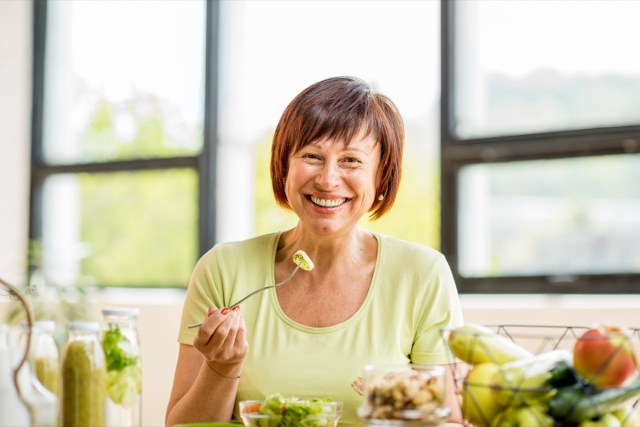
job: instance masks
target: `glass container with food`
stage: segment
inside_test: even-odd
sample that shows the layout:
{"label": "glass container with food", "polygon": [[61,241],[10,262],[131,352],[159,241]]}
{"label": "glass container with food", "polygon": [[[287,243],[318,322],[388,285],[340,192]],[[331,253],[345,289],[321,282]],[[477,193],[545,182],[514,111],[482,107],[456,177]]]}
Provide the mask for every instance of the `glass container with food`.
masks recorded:
{"label": "glass container with food", "polygon": [[99,341],[100,324],[96,322],[73,322],[68,325],[68,340],[63,349],[60,397],[60,425],[67,427],[105,427],[105,405],[106,373],[105,356]]}
{"label": "glass container with food", "polygon": [[135,308],[111,308],[102,310],[103,317],[106,325],[102,338],[102,344],[106,358],[107,378],[106,392],[107,396],[107,425],[115,427],[135,427],[141,425],[141,405],[142,373],[140,345],[137,324],[139,309]]}
{"label": "glass container with food", "polygon": [[55,329],[55,322],[50,320],[34,321],[32,328],[31,345],[29,359],[34,374],[37,379],[46,389],[58,396],[60,379],[60,364],[58,347],[53,337]]}
{"label": "glass container with food", "polygon": [[246,427],[270,427],[293,426],[316,427],[336,427],[342,414],[343,403],[329,398],[314,398],[284,397],[279,394],[274,394],[263,400],[244,400],[239,402],[240,415]]}
{"label": "glass container with food", "polygon": [[358,409],[358,413],[367,426],[438,426],[447,421],[451,410],[446,403],[446,390],[445,371],[443,367],[419,367],[411,365],[367,365],[364,369],[364,405]]}

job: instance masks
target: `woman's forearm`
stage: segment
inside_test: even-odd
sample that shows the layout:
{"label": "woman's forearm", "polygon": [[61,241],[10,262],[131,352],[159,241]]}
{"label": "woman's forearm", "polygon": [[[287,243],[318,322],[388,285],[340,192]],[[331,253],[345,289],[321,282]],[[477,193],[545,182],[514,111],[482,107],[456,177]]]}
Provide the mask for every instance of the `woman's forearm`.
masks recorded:
{"label": "woman's forearm", "polygon": [[240,368],[234,367],[230,368],[211,366],[203,362],[195,381],[188,391],[170,409],[167,414],[166,421],[166,426],[172,426],[176,424],[185,423],[224,421],[230,421],[232,417],[238,385]]}

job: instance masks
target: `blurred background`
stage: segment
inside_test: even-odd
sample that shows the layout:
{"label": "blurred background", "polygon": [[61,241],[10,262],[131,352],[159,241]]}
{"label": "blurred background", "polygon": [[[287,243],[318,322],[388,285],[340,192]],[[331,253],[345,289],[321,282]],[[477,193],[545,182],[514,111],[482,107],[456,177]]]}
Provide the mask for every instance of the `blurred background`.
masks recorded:
{"label": "blurred background", "polygon": [[640,63],[637,54],[639,1],[438,1],[434,0],[280,1],[46,1],[3,0],[0,7],[0,277],[31,292],[37,315],[66,319],[92,316],[101,305],[130,305],[142,307],[140,325],[146,369],[168,375],[144,378],[144,425],[161,425],[175,360],[178,319],[185,288],[196,259],[217,242],[236,240],[293,226],[294,217],[274,204],[268,170],[271,138],[281,112],[298,91],[329,76],[352,75],[363,78],[395,101],[405,120],[407,136],[403,178],[396,206],[377,222],[363,221],[364,227],[434,247],[446,255],[454,271],[468,319],[484,322],[590,323],[597,318],[638,325],[640,282]]}

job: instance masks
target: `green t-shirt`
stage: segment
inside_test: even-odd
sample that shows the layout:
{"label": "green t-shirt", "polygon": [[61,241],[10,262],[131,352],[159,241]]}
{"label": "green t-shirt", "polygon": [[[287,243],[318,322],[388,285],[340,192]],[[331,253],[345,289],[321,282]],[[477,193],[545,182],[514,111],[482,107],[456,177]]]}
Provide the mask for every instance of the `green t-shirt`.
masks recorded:
{"label": "green t-shirt", "polygon": [[[277,392],[287,397],[329,397],[345,403],[340,425],[361,425],[355,410],[362,404],[362,397],[352,389],[351,384],[362,372],[365,364],[415,363],[425,365],[451,363],[452,359],[440,334],[440,328],[462,326],[463,320],[456,287],[449,267],[443,255],[433,249],[375,233],[378,244],[376,266],[369,291],[360,309],[345,322],[329,327],[309,327],[294,322],[283,313],[274,290],[267,290],[243,302],[241,311],[246,323],[249,348],[238,390],[237,400],[262,399]],[[195,267],[186,296],[179,336],[179,343],[192,344],[197,330],[187,329],[185,325],[203,321],[210,306],[223,307],[233,303],[257,288],[274,284],[274,268],[276,251],[280,236],[279,232],[244,241],[218,244],[202,257]]]}

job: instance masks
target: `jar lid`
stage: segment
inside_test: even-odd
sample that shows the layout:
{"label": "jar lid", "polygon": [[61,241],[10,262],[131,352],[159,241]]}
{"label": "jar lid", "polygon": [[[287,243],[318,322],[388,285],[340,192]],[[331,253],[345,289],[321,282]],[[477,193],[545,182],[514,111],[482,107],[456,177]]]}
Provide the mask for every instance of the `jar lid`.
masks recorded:
{"label": "jar lid", "polygon": [[[55,322],[52,320],[38,320],[32,322],[32,330],[35,330],[47,332],[53,332],[55,329]],[[21,323],[22,330],[27,330],[29,325],[26,321]]]}
{"label": "jar lid", "polygon": [[69,323],[68,327],[69,331],[77,331],[98,332],[101,330],[100,324],[98,322],[88,321],[76,321]]}
{"label": "jar lid", "polygon": [[103,309],[102,312],[103,316],[113,316],[134,317],[138,317],[139,313],[139,308],[110,308],[108,309]]}
{"label": "jar lid", "polygon": [[33,323],[33,328],[36,329],[48,332],[53,332],[55,329],[55,322],[52,320],[39,320],[34,322]]}

